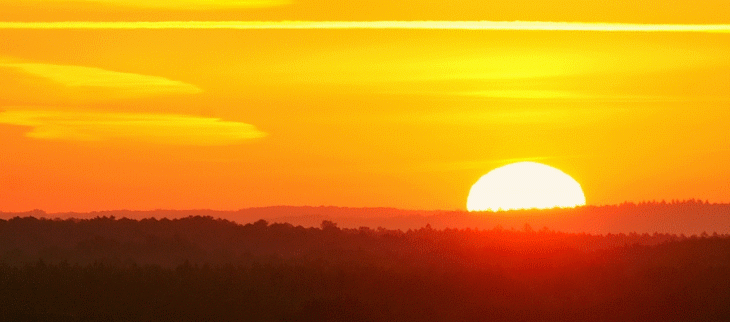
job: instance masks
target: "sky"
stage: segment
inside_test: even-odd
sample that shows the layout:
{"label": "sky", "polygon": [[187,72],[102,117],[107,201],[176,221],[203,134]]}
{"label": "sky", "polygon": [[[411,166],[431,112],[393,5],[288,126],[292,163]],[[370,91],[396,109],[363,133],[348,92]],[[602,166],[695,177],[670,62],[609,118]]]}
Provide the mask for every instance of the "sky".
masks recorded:
{"label": "sky", "polygon": [[629,201],[691,199],[730,203],[730,69],[730,3],[726,1],[569,1],[462,1],[206,0],[158,1],[126,0],[0,0],[0,211],[43,210],[53,212],[128,209],[233,209],[279,205],[294,205],[464,210],[470,186],[490,170],[513,162],[536,161],[560,169],[581,184],[588,204],[601,205]]}

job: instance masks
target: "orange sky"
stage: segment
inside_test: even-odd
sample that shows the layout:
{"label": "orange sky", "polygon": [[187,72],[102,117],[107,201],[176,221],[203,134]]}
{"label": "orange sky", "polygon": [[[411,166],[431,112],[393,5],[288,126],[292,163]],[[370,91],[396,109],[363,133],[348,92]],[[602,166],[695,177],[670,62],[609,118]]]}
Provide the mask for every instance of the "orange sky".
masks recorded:
{"label": "orange sky", "polygon": [[[529,159],[561,169],[582,184],[588,204],[611,204],[626,201],[697,198],[730,203],[730,58],[730,4],[726,1],[505,1],[498,5],[488,1],[333,1],[329,0],[173,1],[111,0],[76,1],[0,0],[0,211],[22,211],[37,208],[51,212],[120,209],[230,209],[274,205],[380,206],[413,209],[465,209],[469,188],[482,175],[495,167]],[[150,30],[128,22],[169,22]],[[328,22],[314,25],[300,22],[295,29],[280,21]],[[252,21],[269,21],[267,29],[252,29]],[[480,20],[526,22],[497,23],[495,29]],[[217,29],[215,21],[232,21],[231,26]],[[77,21],[75,25],[31,23]],[[537,21],[564,23],[555,29]],[[712,33],[702,28],[710,23],[716,28]],[[455,21],[472,23],[467,29]]]}

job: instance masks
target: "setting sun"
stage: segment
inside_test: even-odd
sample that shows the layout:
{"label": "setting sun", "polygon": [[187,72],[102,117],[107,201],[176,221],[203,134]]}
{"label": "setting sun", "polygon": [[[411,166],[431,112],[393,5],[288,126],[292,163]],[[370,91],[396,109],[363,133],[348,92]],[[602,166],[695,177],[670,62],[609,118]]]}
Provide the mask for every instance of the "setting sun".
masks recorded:
{"label": "setting sun", "polygon": [[580,185],[573,178],[561,171],[549,166],[533,162],[520,162],[507,165],[493,170],[480,178],[471,188],[467,201],[467,207],[469,211],[529,209],[534,208],[540,209],[558,207],[572,207],[585,205],[585,197]]}

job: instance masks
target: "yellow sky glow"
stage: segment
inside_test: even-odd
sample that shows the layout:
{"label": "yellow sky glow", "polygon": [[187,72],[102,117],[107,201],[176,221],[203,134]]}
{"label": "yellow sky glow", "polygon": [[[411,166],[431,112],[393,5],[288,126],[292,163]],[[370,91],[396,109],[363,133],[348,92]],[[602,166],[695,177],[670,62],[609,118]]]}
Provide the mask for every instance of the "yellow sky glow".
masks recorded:
{"label": "yellow sky glow", "polygon": [[727,0],[634,1],[538,0],[489,1],[283,0],[0,0],[0,212],[39,209],[53,212],[116,209],[230,209],[275,205],[319,205],[392,207],[414,209],[462,209],[470,187],[486,172],[511,162],[537,160],[570,174],[583,187],[588,204],[612,204],[630,201],[697,198],[730,203],[727,132],[730,121],[730,9]]}
{"label": "yellow sky glow", "polygon": [[145,22],[104,22],[70,21],[68,22],[0,22],[0,29],[401,29],[452,30],[543,31],[586,31],[609,32],[683,32],[730,33],[730,24],[645,24],[611,23],[557,22],[522,21],[167,21]]}

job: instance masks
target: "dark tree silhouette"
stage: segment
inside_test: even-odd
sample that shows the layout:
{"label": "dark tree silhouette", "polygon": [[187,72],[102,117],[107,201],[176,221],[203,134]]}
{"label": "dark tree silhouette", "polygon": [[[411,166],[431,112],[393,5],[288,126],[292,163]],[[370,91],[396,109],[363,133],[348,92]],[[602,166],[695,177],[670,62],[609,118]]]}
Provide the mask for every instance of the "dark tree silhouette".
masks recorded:
{"label": "dark tree silhouette", "polygon": [[435,229],[429,226],[405,231],[381,228],[340,228],[333,221],[323,221],[318,229],[260,220],[244,226],[225,220],[197,216],[179,219],[155,219],[135,220],[107,217],[82,220],[55,220],[26,217],[0,221],[0,317],[7,321],[481,321],[722,321],[730,318],[730,236],[714,233],[690,237],[665,234],[572,234],[528,227],[524,229]]}

